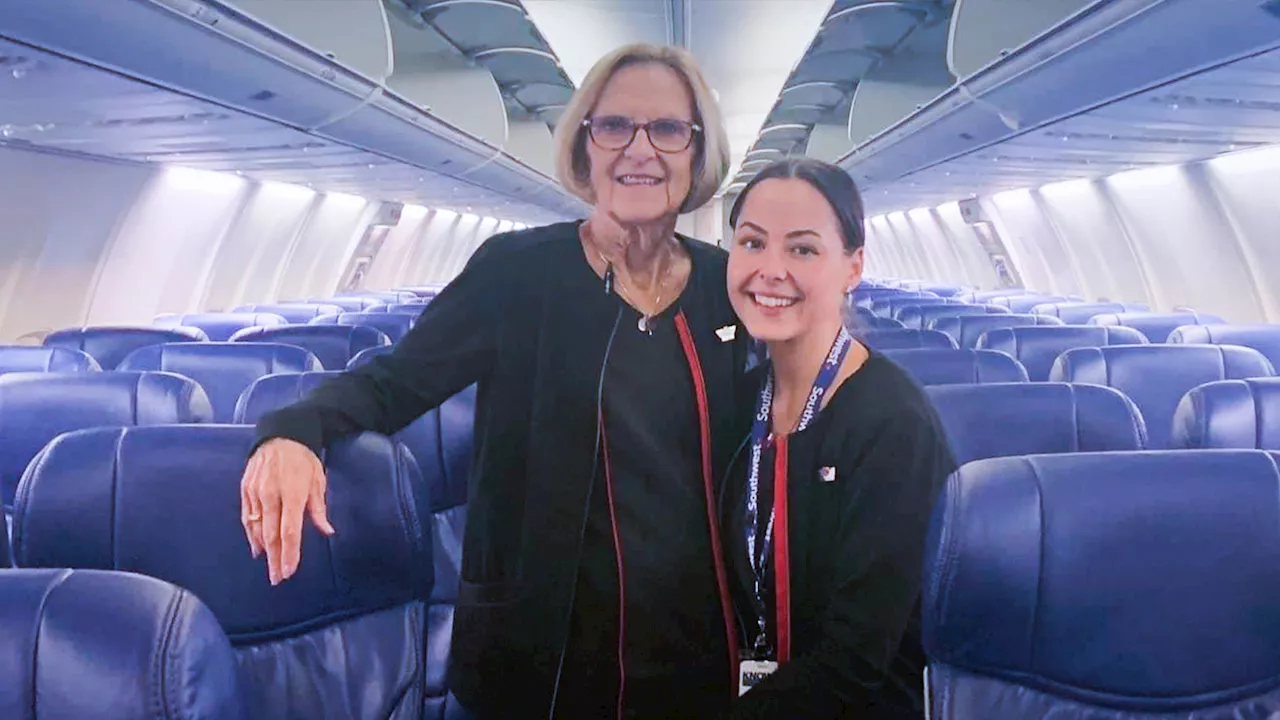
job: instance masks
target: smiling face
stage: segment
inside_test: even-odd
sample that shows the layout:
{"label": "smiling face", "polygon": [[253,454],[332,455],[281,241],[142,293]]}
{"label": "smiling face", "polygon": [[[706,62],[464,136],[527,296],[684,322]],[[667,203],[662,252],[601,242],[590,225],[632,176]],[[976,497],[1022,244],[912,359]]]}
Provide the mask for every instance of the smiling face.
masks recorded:
{"label": "smiling face", "polygon": [[[680,76],[668,66],[653,61],[623,67],[610,78],[589,118],[592,124],[591,132],[606,142],[593,141],[589,132],[586,142],[591,182],[597,211],[612,214],[618,221],[629,224],[649,223],[674,217],[689,194],[697,139],[693,136],[686,147],[674,152],[659,150],[644,129],[637,129],[633,140],[625,147],[619,148],[630,132],[627,121],[636,125],[657,122],[649,129],[660,146],[675,147],[680,143],[670,133],[685,131],[694,121],[694,104],[690,93]],[[623,142],[610,142],[615,136]]]}
{"label": "smiling face", "polygon": [[788,342],[814,331],[831,334],[842,322],[845,290],[856,285],[861,279],[863,250],[846,253],[837,217],[823,194],[803,179],[775,178],[759,182],[744,199],[730,250],[727,277],[731,303],[752,336],[767,343]]}

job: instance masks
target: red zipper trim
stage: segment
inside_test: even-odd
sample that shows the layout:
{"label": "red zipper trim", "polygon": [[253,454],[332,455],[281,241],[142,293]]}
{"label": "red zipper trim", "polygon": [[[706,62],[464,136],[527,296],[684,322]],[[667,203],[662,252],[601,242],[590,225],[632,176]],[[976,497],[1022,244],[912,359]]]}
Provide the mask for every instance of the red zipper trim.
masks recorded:
{"label": "red zipper trim", "polygon": [[606,494],[611,523],[618,577],[619,600],[618,617],[619,626],[618,633],[617,658],[619,669],[619,684],[617,706],[617,719],[622,720],[625,701],[625,603],[625,580],[622,549],[615,506],[608,440],[604,422],[603,411],[599,417],[601,431],[604,469],[606,482]]}
{"label": "red zipper trim", "polygon": [[775,600],[777,643],[777,658],[780,666],[791,660],[791,608],[789,544],[788,461],[788,442],[786,436],[777,439],[775,450],[774,485],[774,520],[773,535],[775,579]]}
{"label": "red zipper trim", "polygon": [[714,565],[728,647],[731,697],[737,698],[739,657],[734,613],[730,600],[728,579],[717,517],[713,476],[710,420],[706,389],[702,368],[685,314],[680,310],[675,319],[680,341],[690,367],[696,396],[699,421],[703,480]]}

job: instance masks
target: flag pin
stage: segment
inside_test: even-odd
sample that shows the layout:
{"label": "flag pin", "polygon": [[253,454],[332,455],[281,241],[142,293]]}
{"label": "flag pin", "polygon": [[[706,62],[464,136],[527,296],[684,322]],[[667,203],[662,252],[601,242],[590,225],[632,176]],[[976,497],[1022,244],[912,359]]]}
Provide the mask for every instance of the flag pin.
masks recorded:
{"label": "flag pin", "polygon": [[727,325],[720,328],[715,331],[721,342],[729,342],[735,339],[736,333],[736,325]]}
{"label": "flag pin", "polygon": [[836,475],[836,470],[834,466],[825,466],[820,468],[819,473],[820,479],[824,482],[834,482]]}

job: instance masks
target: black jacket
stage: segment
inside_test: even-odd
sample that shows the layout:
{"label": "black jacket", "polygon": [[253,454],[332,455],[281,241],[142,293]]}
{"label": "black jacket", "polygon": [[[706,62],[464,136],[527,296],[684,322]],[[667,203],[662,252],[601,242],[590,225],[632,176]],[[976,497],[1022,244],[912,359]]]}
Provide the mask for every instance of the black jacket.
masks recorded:
{"label": "black jacket", "polygon": [[[574,222],[502,234],[486,241],[455,280],[437,296],[393,353],[327,382],[302,402],[262,418],[258,438],[288,437],[318,450],[341,437],[364,430],[392,434],[471,383],[478,383],[475,445],[449,683],[458,698],[482,717],[546,718],[567,636],[586,511],[590,498],[597,431],[596,391],[608,338],[618,315],[605,304],[580,302],[585,293],[605,291],[596,277],[563,271],[573,263],[585,262]],[[726,252],[712,245],[680,238],[692,258],[702,296],[681,299],[705,382],[710,453],[706,460],[716,495],[740,435],[740,419],[751,411],[738,405],[749,343],[740,325],[732,342],[721,341],[715,330],[737,323],[725,288]]]}
{"label": "black jacket", "polygon": [[[735,702],[733,720],[852,718],[858,720],[921,717],[923,657],[919,638],[918,601],[928,523],[936,495],[956,466],[942,424],[923,390],[903,369],[874,351],[861,369],[845,380],[809,426],[788,439],[792,660]],[[749,450],[745,445],[733,463],[723,519],[737,582],[735,589],[743,622],[742,635],[756,623],[751,601],[752,575],[747,559],[744,517]],[[772,454],[768,452],[762,464],[760,509],[763,524],[773,503]],[[771,564],[766,574],[769,638],[777,639]],[[759,387],[766,366],[760,368],[746,387]]]}

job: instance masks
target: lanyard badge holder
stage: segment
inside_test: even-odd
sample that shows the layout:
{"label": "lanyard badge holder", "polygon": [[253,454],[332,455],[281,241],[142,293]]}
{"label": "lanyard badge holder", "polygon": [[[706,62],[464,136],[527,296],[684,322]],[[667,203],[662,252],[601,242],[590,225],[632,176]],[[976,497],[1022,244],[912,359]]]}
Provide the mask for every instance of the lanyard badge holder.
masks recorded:
{"label": "lanyard badge holder", "polygon": [[[787,533],[785,511],[787,485],[785,443],[779,443],[774,474],[775,496],[766,527],[757,551],[757,534],[759,527],[759,488],[764,447],[773,438],[769,431],[774,387],[773,376],[771,372],[758,399],[751,435],[746,516],[746,544],[753,577],[753,606],[757,620],[755,636],[751,647],[742,651],[739,669],[739,695],[744,694],[790,659],[789,562],[786,558]],[[817,376],[795,429],[797,433],[809,425],[821,406],[821,401],[834,381],[853,342],[852,336],[842,326]],[[767,609],[763,581],[771,543],[774,539],[776,510],[780,504],[783,508],[782,518],[777,527],[777,542],[783,547],[774,559],[775,591],[779,596],[777,611],[778,647],[771,647],[768,636],[766,615]]]}

